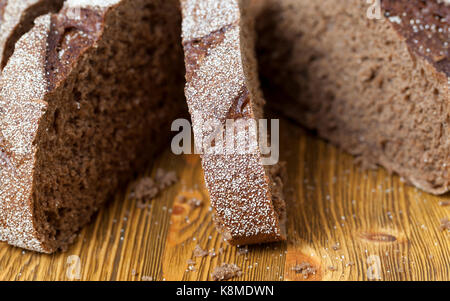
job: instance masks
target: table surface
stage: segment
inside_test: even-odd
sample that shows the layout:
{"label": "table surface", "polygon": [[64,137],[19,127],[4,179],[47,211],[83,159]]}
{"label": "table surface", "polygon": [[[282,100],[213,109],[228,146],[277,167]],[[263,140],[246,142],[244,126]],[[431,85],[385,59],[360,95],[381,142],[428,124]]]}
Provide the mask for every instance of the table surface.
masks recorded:
{"label": "table surface", "polygon": [[[383,169],[364,171],[354,163],[354,158],[306,132],[290,122],[281,121],[281,131],[289,135],[282,135],[280,151],[282,159],[287,162],[289,179],[287,200],[288,204],[287,242],[248,247],[248,254],[226,244],[213,227],[207,191],[205,190],[199,156],[193,155],[174,156],[168,149],[149,167],[148,174],[153,175],[157,168],[176,171],[179,181],[149,202],[147,207],[138,206],[137,201],[126,197],[127,193],[119,194],[97,214],[91,224],[82,230],[76,242],[67,252],[47,255],[26,251],[0,243],[0,280],[121,280],[210,280],[213,269],[223,263],[236,263],[242,270],[242,276],[234,280],[450,280],[450,232],[440,230],[440,220],[450,216],[449,195],[437,197],[423,192],[404,183],[398,176],[390,175]],[[317,271],[307,277],[294,271],[293,266],[307,262]],[[206,250],[216,249],[217,256],[193,257],[193,251],[197,245]],[[180,201],[180,196],[197,198],[203,201],[203,206],[196,208]],[[195,260],[194,269],[189,269],[189,259]]]}

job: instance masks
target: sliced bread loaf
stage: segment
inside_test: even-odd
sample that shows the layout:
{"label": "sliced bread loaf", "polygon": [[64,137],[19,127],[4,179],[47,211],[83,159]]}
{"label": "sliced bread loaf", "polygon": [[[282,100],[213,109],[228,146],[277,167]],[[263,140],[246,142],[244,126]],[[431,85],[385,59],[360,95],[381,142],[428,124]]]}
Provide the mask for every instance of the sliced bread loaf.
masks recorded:
{"label": "sliced bread loaf", "polygon": [[59,249],[64,249],[73,241],[78,230],[89,221],[98,208],[150,161],[161,146],[168,142],[169,135],[161,135],[161,129],[170,129],[170,124],[185,107],[183,95],[183,56],[179,32],[181,19],[178,0],[67,0],[60,12],[39,17],[35,22],[35,26],[16,43],[14,52],[4,69],[0,85],[0,240],[31,250],[50,253]]}
{"label": "sliced bread loaf", "polygon": [[[249,14],[248,1],[228,0],[219,1],[213,0],[181,0],[183,17],[182,29],[186,68],[186,83],[185,93],[192,119],[195,139],[198,145],[205,147],[204,143],[217,127],[225,126],[228,120],[257,119],[262,118],[264,101],[259,86],[254,50],[253,16]],[[238,245],[279,241],[285,239],[284,225],[286,213],[282,186],[283,182],[279,164],[268,168],[263,166],[261,153],[258,148],[254,153],[245,153],[237,151],[225,153],[224,149],[229,145],[229,141],[224,141],[222,152],[208,152],[216,146],[213,142],[210,149],[203,147],[202,166],[214,213],[214,220],[218,229],[230,244]],[[211,123],[216,125],[211,128]]]}
{"label": "sliced bread loaf", "polygon": [[257,23],[259,36],[258,51],[263,86],[270,104],[307,127],[317,130],[318,134],[360,158],[368,166],[382,165],[390,171],[395,172],[417,187],[434,194],[442,194],[450,190],[450,110],[449,89],[450,59],[449,55],[450,29],[449,25],[450,7],[448,0],[390,0],[372,1],[372,5],[360,0],[337,1],[333,0],[313,1],[307,0],[254,0],[263,9]]}

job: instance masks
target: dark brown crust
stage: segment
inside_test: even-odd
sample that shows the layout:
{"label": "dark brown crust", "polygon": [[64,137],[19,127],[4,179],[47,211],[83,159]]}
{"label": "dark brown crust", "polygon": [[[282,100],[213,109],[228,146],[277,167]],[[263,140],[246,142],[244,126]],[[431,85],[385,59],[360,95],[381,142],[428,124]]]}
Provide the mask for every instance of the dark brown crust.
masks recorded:
{"label": "dark brown crust", "polygon": [[250,103],[250,93],[246,86],[241,89],[241,92],[238,97],[236,97],[227,115],[227,119],[233,119],[235,120],[243,118],[251,118],[250,110],[248,110],[248,106]]}
{"label": "dark brown crust", "polygon": [[[225,33],[232,28],[235,24],[229,24],[205,36],[184,42],[183,45],[185,52],[186,80],[189,83],[195,75],[195,71],[202,62],[208,55],[208,51],[214,48],[222,42],[225,37]],[[236,98],[227,115],[227,119],[237,119],[247,117],[251,117],[250,111],[246,110],[245,109],[250,102],[249,91],[246,86],[242,87],[240,95]]]}
{"label": "dark brown crust", "polygon": [[448,46],[449,40],[449,31],[450,6],[443,3],[439,3],[435,0],[428,1],[414,0],[382,0],[381,3],[384,14],[387,18],[397,17],[401,19],[400,25],[398,22],[391,22],[395,30],[406,39],[406,43],[411,51],[424,58],[429,62],[440,72],[444,72],[448,78],[450,75],[450,63]]}
{"label": "dark brown crust", "polygon": [[219,29],[203,37],[183,42],[183,46],[185,50],[186,81],[189,82],[194,75],[194,73],[198,66],[208,54],[208,49],[214,48],[214,47],[222,42],[225,36],[225,33],[232,27],[232,23]]}
{"label": "dark brown crust", "polygon": [[[190,82],[195,75],[195,71],[202,62],[208,55],[208,51],[214,48],[222,42],[225,37],[225,33],[232,28],[235,24],[228,24],[213,32],[212,32],[205,36],[191,40],[183,42],[183,46],[185,50],[186,82]],[[248,89],[246,87],[242,87],[240,95],[236,98],[227,115],[227,119],[237,119],[245,117],[251,117],[249,111],[244,110],[250,101],[250,97]]]}

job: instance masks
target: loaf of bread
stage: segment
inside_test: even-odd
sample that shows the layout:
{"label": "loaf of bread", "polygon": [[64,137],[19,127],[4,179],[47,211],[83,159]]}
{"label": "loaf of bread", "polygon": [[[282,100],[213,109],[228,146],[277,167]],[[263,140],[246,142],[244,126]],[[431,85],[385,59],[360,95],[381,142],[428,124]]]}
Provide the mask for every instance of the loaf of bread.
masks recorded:
{"label": "loaf of bread", "polygon": [[[262,119],[264,101],[260,91],[257,70],[257,63],[254,56],[254,18],[249,12],[248,1],[232,0],[182,0],[182,29],[186,68],[186,83],[185,93],[192,119],[195,139],[199,146],[216,128],[208,128],[209,124],[219,121],[219,126],[225,126],[227,120]],[[262,156],[258,147],[255,152],[246,153],[236,150],[229,152],[224,151],[230,141],[224,141],[222,152],[208,152],[217,146],[212,144],[211,149],[203,148],[202,165],[214,215],[214,220],[219,231],[230,244],[239,245],[279,241],[285,239],[285,226],[286,212],[283,193],[283,176],[279,165],[267,167],[262,164]],[[236,137],[241,133],[237,128]]]}
{"label": "loaf of bread", "polygon": [[[49,253],[66,248],[101,205],[126,185],[129,180],[144,167],[169,140],[169,124],[186,110],[183,94],[184,70],[186,83],[184,92],[192,119],[196,143],[200,145],[212,135],[209,121],[218,121],[221,127],[229,121],[261,119],[265,102],[260,90],[254,48],[254,13],[258,13],[257,23],[258,39],[257,48],[263,86],[270,105],[356,156],[368,167],[381,165],[425,191],[442,195],[450,190],[450,173],[449,28],[450,6],[448,0],[381,0],[381,7],[358,0],[181,0],[181,13],[178,0],[0,0],[0,240],[22,248]],[[286,206],[282,187],[286,181],[281,163],[266,167],[258,144],[255,152],[214,153],[216,146],[213,142],[201,155],[206,184],[210,195],[216,227],[230,244],[237,245],[280,241],[285,239]],[[237,137],[249,129],[237,129]]]}
{"label": "loaf of bread", "polygon": [[262,85],[269,103],[293,119],[311,129],[317,130],[318,134],[356,156],[369,167],[380,165],[390,171],[395,172],[417,187],[434,194],[443,194],[450,190],[450,111],[449,88],[450,61],[449,56],[450,30],[449,24],[450,10],[449,0],[387,0],[375,1],[347,0],[343,1],[329,0],[316,1],[306,0],[255,0],[262,10],[257,22],[259,38],[258,49]]}
{"label": "loaf of bread", "polygon": [[[186,107],[183,95],[184,73],[183,55],[180,37],[181,17],[178,0],[66,0],[60,12],[44,14],[35,20],[35,25],[14,44],[14,50],[2,72],[0,102],[0,239],[16,246],[36,251],[49,253],[65,248],[73,241],[78,230],[89,221],[94,213],[152,159],[157,151],[169,141],[169,135],[161,134],[161,129],[170,129],[170,124]],[[50,1],[23,1],[31,3],[46,3]]]}

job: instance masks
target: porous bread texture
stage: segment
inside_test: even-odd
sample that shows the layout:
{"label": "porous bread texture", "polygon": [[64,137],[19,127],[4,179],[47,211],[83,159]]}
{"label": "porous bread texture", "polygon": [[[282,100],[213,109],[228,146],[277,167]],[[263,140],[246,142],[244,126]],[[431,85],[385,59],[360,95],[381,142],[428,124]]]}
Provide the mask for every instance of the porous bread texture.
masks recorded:
{"label": "porous bread texture", "polygon": [[[311,129],[317,130],[318,134],[363,160],[368,166],[381,165],[391,172],[395,172],[417,187],[433,194],[442,194],[448,192],[450,187],[450,109],[448,76],[437,62],[443,63],[448,62],[448,40],[445,48],[445,36],[448,37],[448,16],[431,15],[430,9],[419,10],[418,6],[432,5],[432,2],[408,1],[383,1],[382,4],[404,5],[404,11],[378,20],[366,17],[369,5],[359,0],[338,1],[330,0],[319,1],[299,0],[266,0],[259,3],[263,8],[258,20],[258,50],[262,84],[270,105],[283,112],[291,118]],[[437,34],[444,37],[443,48],[430,49],[421,40],[412,38],[408,40],[393,27],[401,22],[424,35]],[[414,7],[421,12],[419,17],[408,19],[405,15],[413,11]],[[422,20],[436,19],[438,24],[434,26]],[[428,58],[429,52],[435,56]]]}
{"label": "porous bread texture", "polygon": [[[259,88],[253,41],[253,19],[247,8],[248,1],[228,0],[224,1],[204,0],[182,0],[183,23],[182,28],[186,67],[186,83],[185,93],[192,119],[195,139],[199,146],[212,131],[206,127],[208,121],[217,120],[224,125],[227,119],[250,118],[261,118],[264,101]],[[286,213],[282,187],[283,183],[279,167],[265,168],[262,163],[260,152],[249,154],[238,154],[208,153],[204,150],[202,157],[202,166],[214,213],[214,220],[217,228],[231,245],[239,245],[279,241],[285,239],[285,218]]]}
{"label": "porous bread texture", "polygon": [[35,18],[50,12],[57,12],[62,7],[64,0],[0,0],[0,56],[1,68],[4,68],[9,58],[13,54],[15,44],[21,36],[27,32],[33,27]]}
{"label": "porous bread texture", "polygon": [[77,0],[66,3],[60,14],[46,15],[37,19],[35,27],[20,39],[13,55],[4,70],[0,100],[0,182],[0,239],[16,246],[36,251],[49,253],[66,248],[74,239],[78,230],[90,220],[93,214],[151,160],[156,152],[169,141],[169,135],[161,135],[161,128],[169,130],[171,122],[180,115],[185,107],[183,96],[183,60],[180,37],[180,21],[179,3],[175,0],[123,0],[111,6],[79,6]]}

